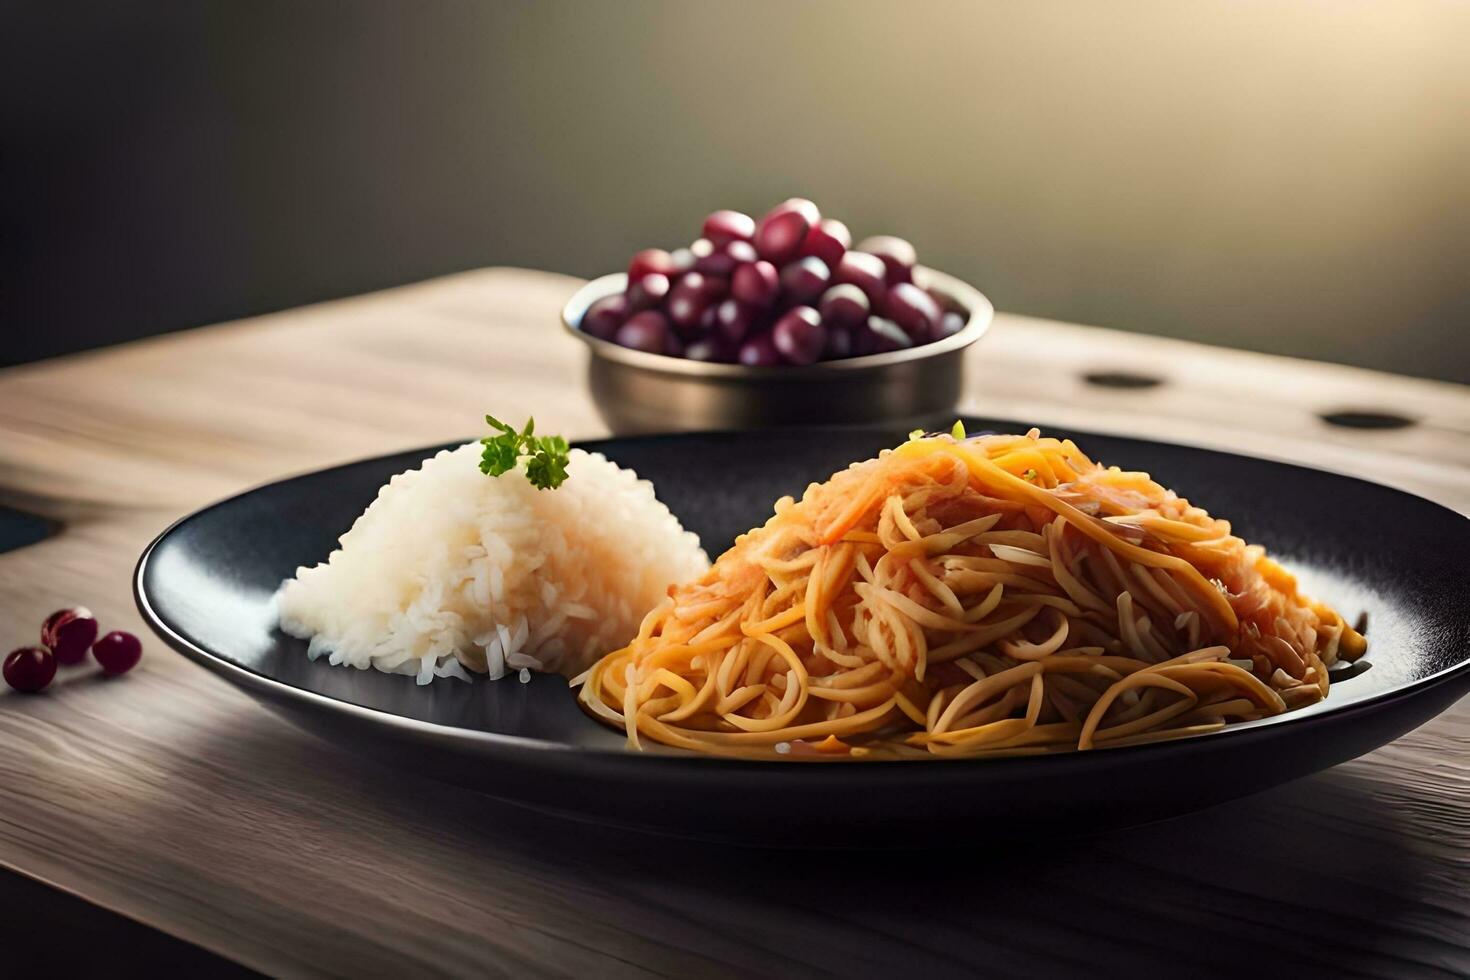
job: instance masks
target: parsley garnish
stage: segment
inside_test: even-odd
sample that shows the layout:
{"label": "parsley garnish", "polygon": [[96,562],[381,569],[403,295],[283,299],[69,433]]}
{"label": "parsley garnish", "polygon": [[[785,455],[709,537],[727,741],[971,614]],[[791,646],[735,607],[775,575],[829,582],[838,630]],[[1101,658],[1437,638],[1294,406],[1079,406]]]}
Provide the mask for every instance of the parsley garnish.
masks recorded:
{"label": "parsley garnish", "polygon": [[499,434],[482,438],[481,443],[483,447],[480,468],[483,473],[497,477],[514,469],[522,456],[526,459],[526,476],[530,483],[540,489],[556,489],[566,480],[569,448],[567,441],[559,435],[540,437],[534,436],[534,419],[530,418],[521,432],[487,414],[486,421]]}

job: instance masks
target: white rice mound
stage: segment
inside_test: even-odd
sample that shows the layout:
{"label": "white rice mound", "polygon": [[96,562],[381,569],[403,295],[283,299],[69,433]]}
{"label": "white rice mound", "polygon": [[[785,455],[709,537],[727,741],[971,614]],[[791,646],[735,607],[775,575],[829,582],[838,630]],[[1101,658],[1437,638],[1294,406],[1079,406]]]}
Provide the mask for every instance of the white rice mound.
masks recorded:
{"label": "white rice mound", "polygon": [[309,639],[309,657],[329,656],[330,663],[414,675],[420,685],[446,675],[468,680],[465,668],[497,679],[510,672],[541,671],[574,674],[632,639],[643,616],[666,598],[668,587],[700,576],[710,564],[698,541],[656,497],[651,483],[599,455],[571,449],[565,482],[554,491],[535,488],[520,469],[493,478],[480,472],[481,445],[474,443],[441,453],[389,481],[323,564],[300,568],[277,594],[280,625],[287,633]]}

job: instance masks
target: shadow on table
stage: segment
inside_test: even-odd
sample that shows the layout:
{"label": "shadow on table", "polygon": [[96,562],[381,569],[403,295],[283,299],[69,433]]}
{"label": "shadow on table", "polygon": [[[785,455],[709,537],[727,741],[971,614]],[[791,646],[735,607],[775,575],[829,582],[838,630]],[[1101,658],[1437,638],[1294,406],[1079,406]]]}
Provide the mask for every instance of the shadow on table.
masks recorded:
{"label": "shadow on table", "polygon": [[[589,924],[677,950],[692,965],[708,960],[745,970],[774,962],[786,969],[861,973],[922,971],[919,975],[1068,969],[1109,972],[1166,966],[1191,972],[1388,972],[1452,967],[1464,908],[1454,897],[1466,884],[1455,868],[1436,867],[1405,820],[1411,800],[1390,801],[1351,764],[1250,798],[1167,822],[1088,838],[1016,841],[975,826],[963,840],[933,840],[920,850],[803,852],[744,849],[630,833],[549,817],[374,763],[294,734],[272,718],[251,713],[248,725],[225,734],[203,731],[192,751],[209,764],[186,774],[250,807],[271,794],[297,799],[304,832],[339,837],[321,846],[337,852],[360,845],[360,862],[379,867],[390,887],[395,863],[432,877],[431,859],[454,867],[444,886],[457,903],[459,923],[471,930],[493,929],[518,898],[504,889],[508,871],[565,894]],[[412,832],[433,854],[405,854],[380,837],[356,837],[343,812],[358,826]],[[198,834],[197,815],[170,811],[150,814],[161,833]],[[331,882],[331,868],[310,869],[314,883]],[[301,772],[314,772],[315,784],[302,787]]]}

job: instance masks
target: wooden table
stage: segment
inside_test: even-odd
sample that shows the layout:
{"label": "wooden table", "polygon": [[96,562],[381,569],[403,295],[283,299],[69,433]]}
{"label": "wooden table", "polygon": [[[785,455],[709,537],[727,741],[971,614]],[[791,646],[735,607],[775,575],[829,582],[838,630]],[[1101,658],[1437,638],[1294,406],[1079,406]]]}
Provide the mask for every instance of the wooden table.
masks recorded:
{"label": "wooden table", "polygon": [[[295,730],[226,684],[151,640],[143,666],[120,682],[69,673],[43,697],[0,694],[0,864],[231,960],[265,972],[299,974],[701,975],[902,973],[913,976],[1165,968],[1184,971],[1447,975],[1470,970],[1470,701],[1371,756],[1265,794],[1170,823],[1095,838],[923,856],[743,852],[545,822],[471,794],[347,755]],[[0,556],[0,646],[34,642],[34,628],[53,607],[84,602],[109,626],[144,632],[129,595],[129,575],[141,548],[172,519],[213,499],[294,472],[476,433],[485,410],[581,438],[605,434],[581,383],[581,349],[556,329],[556,311],[576,282],[542,273],[490,270],[0,372],[0,503],[62,522],[59,536]],[[1397,485],[1470,513],[1470,392],[1453,386],[1001,314],[969,364],[966,411],[1202,444],[1316,464]],[[1418,423],[1394,430],[1332,427],[1318,415],[1342,411],[1399,413]],[[1144,389],[1101,386],[1082,380],[1087,372],[1143,374],[1164,382]]]}

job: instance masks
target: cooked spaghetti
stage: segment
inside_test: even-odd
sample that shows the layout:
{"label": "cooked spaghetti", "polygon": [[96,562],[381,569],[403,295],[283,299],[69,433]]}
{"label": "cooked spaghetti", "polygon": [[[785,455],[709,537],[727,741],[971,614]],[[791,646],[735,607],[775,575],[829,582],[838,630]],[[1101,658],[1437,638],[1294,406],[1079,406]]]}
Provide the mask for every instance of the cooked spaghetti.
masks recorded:
{"label": "cooked spaghetti", "polygon": [[631,645],[605,656],[580,678],[582,704],[596,717],[625,730],[632,747],[648,740],[707,753],[744,756],[976,755],[1025,754],[1114,746],[1195,734],[1309,705],[1328,695],[1330,665],[1362,655],[1367,641],[1335,611],[1298,593],[1294,578],[1263,551],[1233,535],[1230,527],[1142,474],[1096,464],[1072,442],[1030,434],[966,438],[959,425],[951,435],[918,437],[809,487],[800,501],[783,497],[767,524],[744,535],[702,576],[647,615]]}

